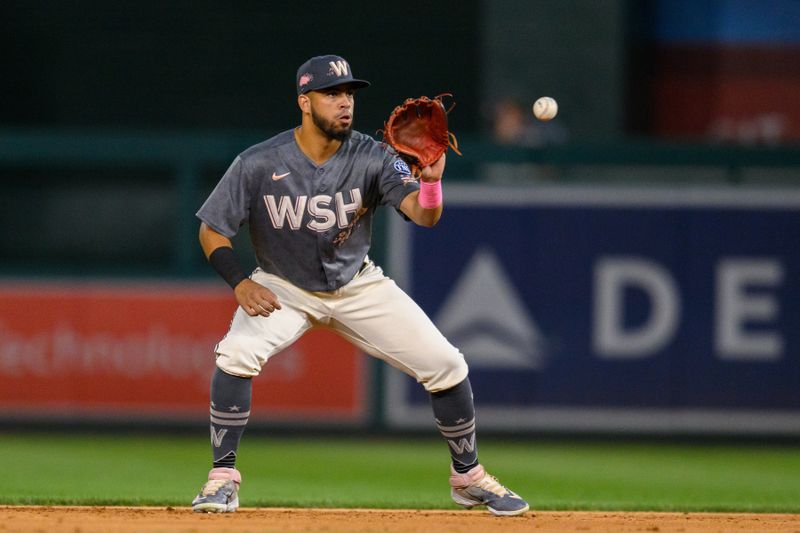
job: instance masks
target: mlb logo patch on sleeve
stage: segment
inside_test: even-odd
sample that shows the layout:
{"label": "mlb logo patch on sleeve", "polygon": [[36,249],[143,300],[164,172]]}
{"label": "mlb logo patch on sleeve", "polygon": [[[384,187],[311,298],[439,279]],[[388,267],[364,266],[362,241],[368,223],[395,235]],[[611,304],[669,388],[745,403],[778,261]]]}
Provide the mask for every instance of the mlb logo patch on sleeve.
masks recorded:
{"label": "mlb logo patch on sleeve", "polygon": [[401,174],[405,174],[410,175],[411,173],[410,169],[406,162],[400,159],[399,159],[394,162],[394,169]]}

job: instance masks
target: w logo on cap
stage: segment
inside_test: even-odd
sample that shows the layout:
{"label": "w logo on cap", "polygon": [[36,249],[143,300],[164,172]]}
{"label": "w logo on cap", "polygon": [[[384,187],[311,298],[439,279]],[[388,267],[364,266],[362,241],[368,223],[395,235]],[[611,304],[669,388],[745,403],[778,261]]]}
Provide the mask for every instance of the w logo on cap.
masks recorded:
{"label": "w logo on cap", "polygon": [[315,56],[306,61],[298,70],[296,76],[298,95],[305,94],[311,91],[321,90],[347,83],[351,89],[358,89],[370,86],[368,81],[353,78],[351,67],[347,60],[337,55]]}
{"label": "w logo on cap", "polygon": [[337,61],[330,61],[329,64],[332,71],[338,76],[348,76],[348,67],[349,67],[347,62],[343,60],[339,60]]}

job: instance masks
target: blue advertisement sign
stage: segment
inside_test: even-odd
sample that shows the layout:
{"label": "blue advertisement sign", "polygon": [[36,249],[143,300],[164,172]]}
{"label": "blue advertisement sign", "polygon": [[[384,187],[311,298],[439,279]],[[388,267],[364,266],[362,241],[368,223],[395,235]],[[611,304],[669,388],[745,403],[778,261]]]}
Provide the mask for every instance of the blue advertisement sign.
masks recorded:
{"label": "blue advertisement sign", "polygon": [[[526,430],[704,432],[800,434],[800,190],[732,189],[501,188],[447,185],[445,213],[435,229],[419,228],[394,216],[390,228],[390,273],[421,306],[450,341],[462,351],[468,363],[481,428]],[[429,400],[419,384],[394,370],[386,377],[387,417],[393,426],[430,426]]]}

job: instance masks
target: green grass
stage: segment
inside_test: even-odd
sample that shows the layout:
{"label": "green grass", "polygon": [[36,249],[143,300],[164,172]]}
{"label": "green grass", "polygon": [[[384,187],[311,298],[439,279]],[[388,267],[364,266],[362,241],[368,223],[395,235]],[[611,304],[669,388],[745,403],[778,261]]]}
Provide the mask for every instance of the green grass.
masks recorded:
{"label": "green grass", "polygon": [[[485,439],[481,442],[481,460],[502,482],[528,499],[534,509],[783,512],[800,513],[800,447],[755,445],[705,445],[563,441],[504,441]],[[242,506],[433,508],[456,508],[449,498],[446,446],[437,438],[415,440],[299,437],[285,438],[246,435],[241,446],[239,466],[245,475],[240,497]],[[207,438],[170,437],[164,438],[127,435],[4,434],[0,436],[0,455],[3,459],[0,493],[1,504],[168,505],[187,506],[203,482],[211,459]]]}

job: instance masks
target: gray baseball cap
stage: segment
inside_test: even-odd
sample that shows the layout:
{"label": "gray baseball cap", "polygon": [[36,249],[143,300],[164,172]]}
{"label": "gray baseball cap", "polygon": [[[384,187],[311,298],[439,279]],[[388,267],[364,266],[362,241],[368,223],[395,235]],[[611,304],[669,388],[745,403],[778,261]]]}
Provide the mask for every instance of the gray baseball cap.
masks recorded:
{"label": "gray baseball cap", "polygon": [[297,94],[304,94],[310,91],[323,89],[343,84],[350,84],[357,89],[368,87],[370,83],[365,80],[355,79],[348,62],[342,57],[335,55],[314,56],[300,66],[297,72],[296,78]]}

